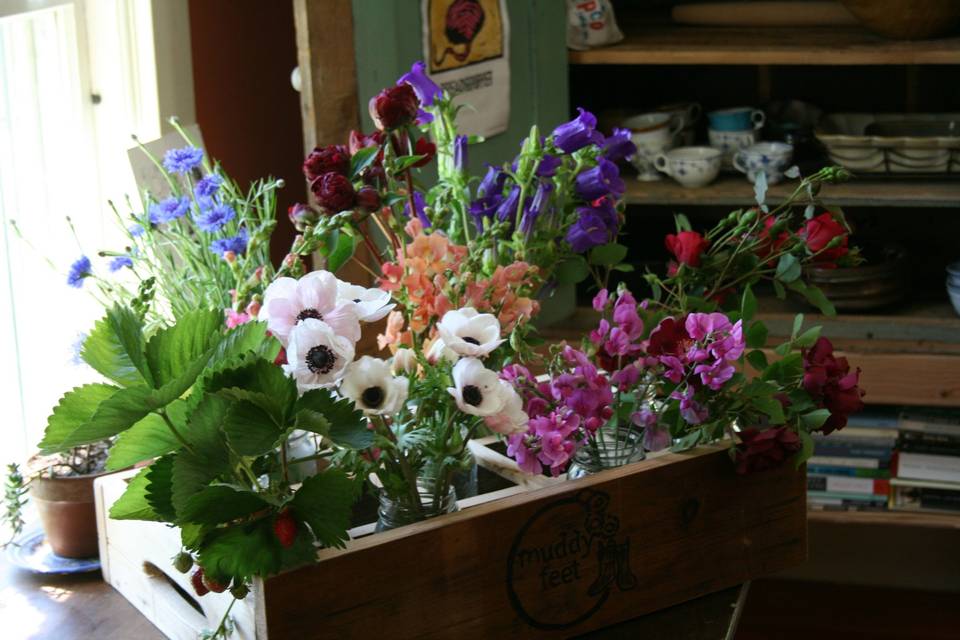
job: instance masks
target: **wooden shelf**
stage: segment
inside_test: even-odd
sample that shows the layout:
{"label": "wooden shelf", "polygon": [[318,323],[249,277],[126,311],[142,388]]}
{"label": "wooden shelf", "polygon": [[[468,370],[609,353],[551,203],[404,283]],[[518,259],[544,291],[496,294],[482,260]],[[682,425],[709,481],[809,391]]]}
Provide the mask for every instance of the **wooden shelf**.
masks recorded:
{"label": "wooden shelf", "polygon": [[[959,208],[960,204],[960,180],[925,180],[892,178],[883,180],[867,179],[855,179],[845,183],[824,186],[821,197],[825,202],[844,207],[857,206]],[[634,205],[733,206],[751,205],[755,203],[753,185],[742,175],[722,175],[716,182],[701,188],[685,188],[666,176],[662,181],[642,182],[626,176],[626,203]],[[772,204],[782,202],[795,188],[796,182],[791,181],[771,186],[768,191],[768,202]]]}
{"label": "wooden shelf", "polygon": [[584,51],[569,51],[570,64],[663,65],[944,65],[960,64],[960,38],[914,41],[889,40],[872,34],[861,27],[753,28],[683,26],[670,23],[631,23],[624,24],[625,40],[615,45]]}
{"label": "wooden shelf", "polygon": [[946,529],[960,529],[960,515],[941,513],[898,511],[842,511],[820,510],[810,509],[808,513],[808,520],[812,522],[836,524],[877,525],[916,527]]}

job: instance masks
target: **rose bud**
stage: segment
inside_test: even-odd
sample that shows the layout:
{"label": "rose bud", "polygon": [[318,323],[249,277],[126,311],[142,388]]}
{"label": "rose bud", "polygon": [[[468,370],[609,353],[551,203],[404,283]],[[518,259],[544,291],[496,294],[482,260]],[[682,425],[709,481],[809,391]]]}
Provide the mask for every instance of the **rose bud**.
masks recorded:
{"label": "rose bud", "polygon": [[328,172],[334,172],[345,176],[350,170],[350,155],[346,147],[342,145],[330,145],[325,147],[316,147],[305,159],[303,165],[303,172],[308,180],[312,181]]}
{"label": "rose bud", "polygon": [[353,206],[355,198],[355,192],[352,184],[345,176],[331,172],[323,175],[311,183],[311,189],[319,204],[330,212],[335,213],[349,209]]}
{"label": "rose bud", "polygon": [[381,201],[380,195],[377,189],[371,186],[364,186],[356,193],[356,205],[369,212],[377,211],[380,207]]}
{"label": "rose bud", "polygon": [[291,222],[298,230],[302,230],[306,226],[315,224],[319,218],[318,212],[307,204],[298,203],[288,207],[288,216]]}
{"label": "rose bud", "polygon": [[[356,130],[352,130],[349,135],[348,146],[349,153],[352,155],[356,154],[361,149],[372,146],[380,146],[384,140],[384,134],[380,131],[375,131],[369,135]],[[375,160],[379,163],[382,159],[382,154]]]}
{"label": "rose bud", "polygon": [[368,106],[370,115],[378,129],[385,130],[399,128],[413,123],[419,111],[419,101],[412,87],[405,83],[400,85],[394,86],[385,89],[371,99]]}
{"label": "rose bud", "polygon": [[676,257],[678,263],[688,265],[692,267],[699,267],[701,255],[708,245],[708,241],[704,238],[699,233],[691,231],[682,231],[677,234],[668,234],[665,239],[666,248]]}
{"label": "rose bud", "polygon": [[421,137],[416,141],[413,154],[426,156],[412,165],[415,167],[422,167],[428,164],[432,160],[436,153],[436,145],[428,140],[426,137]]}

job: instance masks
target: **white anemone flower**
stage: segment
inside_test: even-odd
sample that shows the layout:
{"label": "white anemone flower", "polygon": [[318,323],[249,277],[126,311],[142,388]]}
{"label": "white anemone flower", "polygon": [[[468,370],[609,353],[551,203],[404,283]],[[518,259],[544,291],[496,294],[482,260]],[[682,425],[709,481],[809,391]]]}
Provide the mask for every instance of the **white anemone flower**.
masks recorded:
{"label": "white anemone flower", "polygon": [[399,348],[394,355],[392,361],[392,370],[394,374],[415,374],[418,370],[419,364],[417,360],[416,354],[413,349],[407,348]]}
{"label": "white anemone flower", "polygon": [[338,301],[337,292],[337,279],[330,272],[319,270],[308,274],[299,279],[287,277],[278,278],[267,287],[259,316],[260,321],[267,321],[268,329],[287,347],[291,332],[297,325],[307,319],[321,320],[329,325],[337,335],[348,338],[355,344],[360,338],[361,332],[355,303]]}
{"label": "white anemone flower", "polygon": [[454,398],[459,409],[468,414],[482,417],[491,416],[498,413],[503,409],[506,399],[506,395],[496,372],[485,368],[480,360],[469,357],[461,359],[453,368],[452,375],[455,386],[446,389]]}
{"label": "white anemone flower", "polygon": [[340,379],[355,355],[354,343],[346,337],[337,334],[326,322],[312,318],[307,318],[298,323],[290,333],[286,352],[288,364],[284,365],[284,371],[296,380],[301,393],[310,389],[331,387]]}
{"label": "white anemone flower", "polygon": [[484,418],[486,425],[493,431],[506,436],[527,431],[529,419],[523,408],[523,400],[510,383],[500,379],[500,383],[505,400],[502,410],[498,413]]}
{"label": "white anemone flower", "polygon": [[445,344],[442,338],[437,337],[433,342],[427,351],[426,356],[429,363],[436,364],[442,361],[446,361],[452,364],[456,363],[459,359],[460,355]]}
{"label": "white anemone flower", "polygon": [[479,357],[486,356],[500,345],[504,340],[500,338],[500,323],[494,315],[487,313],[480,314],[473,307],[465,307],[457,310],[453,310],[446,312],[438,326],[439,335],[447,347],[462,356]]}
{"label": "white anemone flower", "polygon": [[369,356],[364,356],[350,364],[347,368],[340,386],[340,393],[352,400],[357,408],[369,415],[386,415],[398,412],[408,397],[409,380],[405,377],[395,377],[391,374],[390,365],[386,361]]}
{"label": "white anemone flower", "polygon": [[337,299],[339,304],[352,303],[356,305],[355,310],[360,322],[375,322],[385,317],[396,305],[391,302],[391,296],[389,292],[378,288],[368,288],[337,280]]}

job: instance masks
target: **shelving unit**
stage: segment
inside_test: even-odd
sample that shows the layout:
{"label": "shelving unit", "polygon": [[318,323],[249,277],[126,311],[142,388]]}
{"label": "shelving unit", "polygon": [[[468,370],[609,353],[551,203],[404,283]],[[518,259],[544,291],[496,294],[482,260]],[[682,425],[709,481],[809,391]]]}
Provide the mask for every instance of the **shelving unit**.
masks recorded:
{"label": "shelving unit", "polygon": [[810,509],[808,513],[808,520],[819,523],[851,525],[878,525],[904,527],[918,527],[934,529],[960,530],[960,516],[944,513],[897,511],[842,511],[816,510]]}

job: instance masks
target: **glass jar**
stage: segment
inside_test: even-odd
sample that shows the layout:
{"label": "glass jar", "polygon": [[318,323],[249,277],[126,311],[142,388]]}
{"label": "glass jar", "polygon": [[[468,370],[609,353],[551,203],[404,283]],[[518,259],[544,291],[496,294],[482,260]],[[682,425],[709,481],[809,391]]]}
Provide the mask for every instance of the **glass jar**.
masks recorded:
{"label": "glass jar", "polygon": [[452,484],[448,484],[445,494],[439,497],[435,479],[427,477],[417,479],[417,492],[419,496],[419,504],[414,504],[410,496],[399,499],[395,499],[388,495],[384,489],[380,489],[379,498],[378,519],[375,530],[379,532],[418,522],[436,516],[457,511],[457,492]]}
{"label": "glass jar", "polygon": [[567,473],[569,479],[575,479],[604,470],[618,467],[645,459],[642,431],[633,428],[629,425],[622,424],[614,427],[605,426],[598,430],[591,439],[576,451]]}

